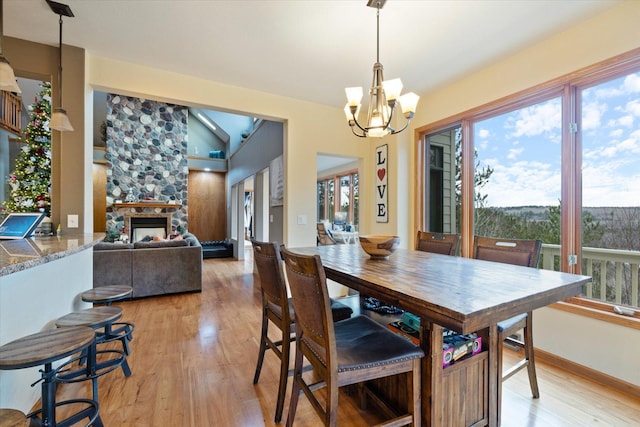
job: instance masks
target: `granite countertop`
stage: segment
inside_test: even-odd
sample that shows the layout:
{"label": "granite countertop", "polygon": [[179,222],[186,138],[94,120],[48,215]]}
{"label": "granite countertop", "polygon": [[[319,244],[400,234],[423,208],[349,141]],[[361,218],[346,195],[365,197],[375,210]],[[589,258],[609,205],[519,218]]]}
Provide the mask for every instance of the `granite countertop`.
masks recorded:
{"label": "granite countertop", "polygon": [[20,271],[26,270],[73,254],[92,247],[104,239],[104,233],[90,233],[86,234],[78,233],[66,233],[59,236],[35,237],[26,239],[10,240],[0,240],[0,276],[8,275]]}

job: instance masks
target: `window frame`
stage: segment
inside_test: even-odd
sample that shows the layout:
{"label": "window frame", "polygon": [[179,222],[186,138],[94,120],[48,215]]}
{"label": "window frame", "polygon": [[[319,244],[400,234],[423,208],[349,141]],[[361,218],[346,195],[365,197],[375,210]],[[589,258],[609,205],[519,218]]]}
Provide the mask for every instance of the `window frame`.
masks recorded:
{"label": "window frame", "polygon": [[[474,162],[465,159],[474,159],[473,124],[478,121],[560,96],[562,105],[562,143],[561,154],[562,160],[561,207],[561,256],[560,271],[581,275],[582,267],[582,226],[581,131],[571,132],[569,124],[580,122],[581,109],[579,95],[581,90],[640,70],[640,47],[625,53],[535,86],[427,125],[415,128],[415,174],[417,184],[415,190],[415,236],[417,231],[426,229],[428,224],[425,218],[427,158],[425,154],[428,147],[426,140],[427,136],[455,126],[462,126],[462,204],[460,224],[461,244],[461,256],[471,258],[473,245],[473,194]],[[552,307],[640,330],[640,311],[633,317],[613,313],[613,304],[586,299],[578,296],[550,306]],[[577,254],[578,263],[574,265],[568,265],[569,254]]]}

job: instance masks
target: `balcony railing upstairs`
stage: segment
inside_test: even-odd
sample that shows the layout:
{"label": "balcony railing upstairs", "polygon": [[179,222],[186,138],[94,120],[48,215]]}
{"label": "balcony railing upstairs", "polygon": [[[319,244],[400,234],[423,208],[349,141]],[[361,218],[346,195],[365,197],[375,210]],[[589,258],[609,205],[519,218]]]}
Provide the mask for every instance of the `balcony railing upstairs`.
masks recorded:
{"label": "balcony railing upstairs", "polygon": [[21,119],[21,98],[10,92],[0,91],[0,128],[4,128],[8,131],[18,135],[22,134]]}
{"label": "balcony railing upstairs", "polygon": [[[640,308],[639,288],[640,251],[631,251],[583,247],[582,252],[582,273],[593,278],[592,283],[585,285],[583,289],[583,297],[609,303]],[[542,248],[542,269],[559,270],[560,249],[559,245],[544,244]]]}

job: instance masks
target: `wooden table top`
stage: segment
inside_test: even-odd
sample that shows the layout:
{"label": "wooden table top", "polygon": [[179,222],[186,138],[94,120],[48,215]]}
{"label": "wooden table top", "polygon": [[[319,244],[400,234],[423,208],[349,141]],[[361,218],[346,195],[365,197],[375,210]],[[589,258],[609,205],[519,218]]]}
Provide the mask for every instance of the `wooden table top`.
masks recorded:
{"label": "wooden table top", "polygon": [[93,329],[84,326],[67,328],[47,330],[23,337],[8,343],[0,347],[0,369],[5,370],[26,368],[46,364],[64,358],[80,351],[89,346],[95,340],[95,333]]}
{"label": "wooden table top", "polygon": [[320,255],[328,278],[360,291],[362,295],[374,296],[389,304],[395,305],[433,322],[462,333],[471,333],[515,315],[527,312],[579,294],[584,284],[592,281],[590,277],[486,261],[436,254],[413,250],[399,249],[387,259],[371,259],[359,245],[330,245],[305,248],[290,248],[293,252]]}
{"label": "wooden table top", "polygon": [[100,306],[73,312],[61,317],[56,320],[56,326],[60,327],[81,326],[88,326],[95,329],[100,328],[119,319],[122,315],[123,309],[117,306]]}
{"label": "wooden table top", "polygon": [[30,421],[25,414],[18,410],[14,409],[6,409],[2,408],[4,409],[0,409],[0,427],[27,427],[30,425]]}
{"label": "wooden table top", "polygon": [[133,289],[131,286],[121,285],[110,285],[108,286],[102,286],[85,291],[81,295],[81,299],[86,302],[101,303],[106,303],[125,298],[132,293]]}

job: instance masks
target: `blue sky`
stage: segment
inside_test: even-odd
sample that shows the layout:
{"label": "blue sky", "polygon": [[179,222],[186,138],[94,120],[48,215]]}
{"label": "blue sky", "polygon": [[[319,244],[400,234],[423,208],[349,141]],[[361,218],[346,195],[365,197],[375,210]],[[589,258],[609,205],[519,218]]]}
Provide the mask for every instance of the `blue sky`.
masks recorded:
{"label": "blue sky", "polygon": [[[488,206],[557,205],[560,198],[561,142],[561,102],[558,98],[477,123],[474,130],[478,159],[481,166],[490,165],[494,170],[489,182],[480,192],[488,195]],[[583,206],[640,206],[640,73],[634,73],[582,91],[583,171]]]}

